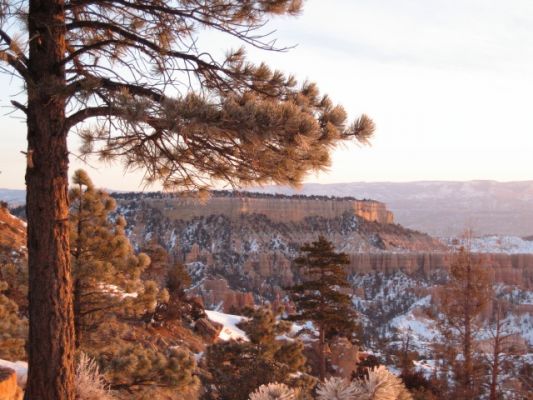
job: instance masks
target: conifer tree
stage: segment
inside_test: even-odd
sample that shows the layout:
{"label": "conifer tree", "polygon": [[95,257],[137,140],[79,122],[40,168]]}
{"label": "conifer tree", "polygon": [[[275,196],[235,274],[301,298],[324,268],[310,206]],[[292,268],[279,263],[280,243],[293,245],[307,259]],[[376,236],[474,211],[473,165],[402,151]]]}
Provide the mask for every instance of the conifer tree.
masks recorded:
{"label": "conifer tree", "polygon": [[170,267],[167,274],[167,286],[170,292],[175,293],[180,296],[183,296],[185,289],[191,285],[192,281],[191,277],[188,272],[186,268],[182,263],[176,263]]}
{"label": "conifer tree", "polygon": [[290,297],[296,307],[296,313],[289,316],[290,320],[303,322],[312,321],[318,332],[319,356],[319,377],[323,381],[326,375],[326,345],[329,338],[333,335],[341,335],[352,339],[357,329],[356,314],[352,306],[351,297],[340,290],[350,287],[343,265],[349,264],[348,254],[342,253],[337,253],[332,243],[320,236],[317,241],[305,245],[301,247],[302,254],[294,261],[299,270],[302,282],[289,288]]}
{"label": "conifer tree", "polygon": [[0,281],[0,359],[10,360],[11,361],[24,360],[26,357],[25,347],[27,335],[27,320],[20,317],[17,304],[2,293],[9,287],[5,281]]}
{"label": "conifer tree", "polygon": [[105,160],[120,158],[126,167],[145,169],[148,181],[161,180],[166,187],[206,189],[218,180],[240,185],[272,181],[294,185],[299,183],[308,170],[323,170],[329,163],[329,151],[341,141],[354,138],[365,143],[373,132],[373,123],[365,115],[349,126],[346,122],[346,112],[308,83],[298,86],[294,78],[272,70],[264,64],[254,65],[246,60],[243,49],[232,50],[222,60],[198,47],[198,35],[209,29],[261,49],[274,50],[273,42],[258,32],[273,15],[296,15],[301,9],[301,0],[202,1],[198,0],[0,0],[0,61],[22,80],[27,93],[27,104],[13,103],[26,116],[28,146],[26,171],[30,296],[29,377],[26,397],[47,400],[72,400],[74,395],[74,328],[68,218],[68,133],[77,130],[83,141],[83,154],[97,153]]}
{"label": "conifer tree", "polygon": [[5,296],[16,303],[21,315],[27,318],[27,312],[28,278],[28,270],[26,260],[18,260],[14,262],[10,262],[6,264],[0,265],[0,281],[6,282],[7,286],[4,292]]}
{"label": "conifer tree", "polygon": [[443,351],[447,353],[447,358],[455,377],[454,395],[459,399],[471,399],[479,396],[481,387],[479,383],[481,362],[476,355],[475,341],[482,324],[481,313],[489,301],[491,288],[486,269],[482,265],[479,258],[475,258],[469,250],[462,247],[455,255],[450,268],[449,281],[442,289],[440,295],[440,312],[437,324],[445,340],[445,345]]}
{"label": "conifer tree", "polygon": [[108,215],[116,209],[115,201],[106,192],[96,189],[85,171],[77,170],[73,177],[73,186],[69,192],[71,211],[69,217],[71,224],[71,251],[73,262],[75,323],[76,341],[79,347],[83,342],[84,332],[93,331],[112,313],[117,311],[133,313],[136,305],[143,311],[153,309],[158,290],[154,284],[142,282],[140,278],[141,273],[151,260],[144,254],[135,255],[125,232],[126,220],[119,215],[113,223]]}
{"label": "conifer tree", "polygon": [[[260,386],[275,382],[288,384],[293,387],[301,387],[303,391],[309,387],[308,377],[302,376],[300,380],[291,378],[291,374],[304,370],[305,360],[303,353],[303,344],[298,341],[286,341],[276,338],[283,333],[286,333],[289,327],[282,321],[277,321],[273,312],[269,309],[260,308],[256,310],[250,310],[246,312],[249,317],[248,321],[244,321],[238,326],[247,333],[249,341],[233,341],[218,343],[209,347],[206,354],[207,368],[211,376],[206,386],[215,388],[208,398],[217,398],[231,400],[246,400],[250,394]],[[239,382],[238,386],[234,382]]]}
{"label": "conifer tree", "polygon": [[198,389],[199,382],[196,376],[196,363],[192,354],[186,347],[179,345],[175,342],[169,342],[169,338],[159,336],[155,330],[149,328],[135,320],[122,320],[118,317],[112,316],[103,324],[98,327],[98,331],[90,336],[98,338],[87,349],[89,355],[98,362],[99,368],[108,386],[116,393],[118,398],[141,400],[152,398],[184,398],[185,394],[193,392]]}

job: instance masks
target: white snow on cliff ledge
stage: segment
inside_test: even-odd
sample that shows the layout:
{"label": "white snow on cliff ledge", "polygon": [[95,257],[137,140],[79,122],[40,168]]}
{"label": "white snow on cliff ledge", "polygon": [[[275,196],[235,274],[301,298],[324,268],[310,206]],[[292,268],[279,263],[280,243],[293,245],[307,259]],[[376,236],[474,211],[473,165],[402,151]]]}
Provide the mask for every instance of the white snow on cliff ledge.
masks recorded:
{"label": "white snow on cliff ledge", "polygon": [[[490,236],[486,236],[469,239],[469,244],[470,250],[474,253],[495,253],[518,254],[533,254],[533,241],[529,240],[525,240],[516,236],[506,236],[492,235]],[[458,247],[465,244],[462,240],[457,244],[453,244],[452,247]]]}
{"label": "white snow on cliff ledge", "polygon": [[207,316],[211,321],[216,322],[224,326],[219,335],[220,339],[225,341],[232,340],[241,340],[248,341],[248,339],[245,332],[238,328],[237,324],[247,318],[235,315],[221,313],[221,312],[205,310]]}

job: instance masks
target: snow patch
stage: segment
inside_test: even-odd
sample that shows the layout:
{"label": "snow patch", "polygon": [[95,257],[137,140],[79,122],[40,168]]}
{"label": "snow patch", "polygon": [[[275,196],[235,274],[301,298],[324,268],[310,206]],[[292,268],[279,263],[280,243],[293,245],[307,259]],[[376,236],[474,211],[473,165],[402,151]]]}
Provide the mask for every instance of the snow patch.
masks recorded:
{"label": "snow patch", "polygon": [[208,318],[212,321],[223,325],[223,328],[219,335],[220,339],[225,341],[234,340],[241,340],[248,341],[248,339],[245,332],[236,326],[245,319],[245,317],[234,315],[222,313],[217,311],[205,310]]}
{"label": "snow patch", "polygon": [[[487,236],[472,238],[468,240],[468,246],[473,253],[493,253],[516,254],[529,254],[533,253],[533,241],[528,241],[516,236],[507,236],[494,235],[490,236]],[[457,244],[451,240],[449,240],[450,245],[455,248],[467,245],[464,240],[459,240]]]}

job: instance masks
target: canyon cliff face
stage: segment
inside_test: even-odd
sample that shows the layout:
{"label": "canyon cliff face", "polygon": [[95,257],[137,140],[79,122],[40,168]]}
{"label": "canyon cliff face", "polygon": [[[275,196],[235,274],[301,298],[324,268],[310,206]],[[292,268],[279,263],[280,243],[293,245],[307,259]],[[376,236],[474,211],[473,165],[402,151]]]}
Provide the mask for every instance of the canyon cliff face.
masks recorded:
{"label": "canyon cliff face", "polygon": [[[282,288],[294,284],[297,273],[292,266],[292,259],[297,255],[302,244],[316,240],[320,234],[332,241],[338,250],[349,254],[350,260],[347,270],[350,275],[374,273],[394,274],[399,271],[414,279],[434,280],[446,273],[450,265],[451,255],[446,246],[428,235],[407,229],[392,223],[393,217],[383,204],[378,202],[343,199],[261,196],[239,197],[214,195],[206,204],[191,198],[185,199],[162,195],[127,195],[116,195],[120,212],[127,216],[129,237],[139,249],[154,241],[166,248],[176,260],[187,264],[196,284],[196,291],[203,296],[207,306],[220,306],[227,311],[250,304],[252,292],[255,302],[274,301],[284,296]],[[519,255],[496,254],[482,256],[495,280],[507,284],[516,284],[526,288],[533,288],[533,255]]]}
{"label": "canyon cliff face", "polygon": [[465,229],[472,229],[476,235],[492,235],[529,236],[533,234],[533,181],[502,182],[477,180],[464,182],[442,181],[392,182],[361,182],[326,184],[304,184],[302,188],[297,190],[286,187],[274,186],[249,189],[254,191],[270,193],[308,195],[353,196],[370,198],[386,203],[388,208],[393,211],[397,222],[406,227],[426,232],[430,234],[443,237],[460,235]]}
{"label": "canyon cliff face", "polygon": [[[246,215],[259,214],[274,222],[300,222],[310,216],[332,219],[342,216],[346,213],[353,215],[370,222],[376,222],[382,224],[393,224],[394,216],[386,207],[384,203],[371,200],[357,200],[349,198],[329,198],[322,196],[315,198],[302,197],[272,196],[227,195],[223,192],[215,192],[213,196],[202,201],[195,197],[180,197],[161,194],[149,194],[145,197],[140,195],[144,202],[149,203],[150,207],[157,209],[166,217],[172,220],[182,220],[187,221],[197,218],[219,215],[226,217],[231,221],[235,221]],[[113,194],[127,207],[138,200],[127,200],[131,195]]]}

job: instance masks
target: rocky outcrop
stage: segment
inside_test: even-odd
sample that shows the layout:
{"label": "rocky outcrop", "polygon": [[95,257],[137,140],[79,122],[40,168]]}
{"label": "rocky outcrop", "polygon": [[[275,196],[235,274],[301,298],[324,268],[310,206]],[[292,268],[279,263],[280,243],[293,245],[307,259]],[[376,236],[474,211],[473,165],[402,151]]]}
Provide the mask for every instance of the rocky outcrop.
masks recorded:
{"label": "rocky outcrop", "polygon": [[12,369],[0,367],[0,400],[22,400],[22,391],[17,384],[17,379],[16,372]]}
{"label": "rocky outcrop", "polygon": [[353,202],[354,211],[356,215],[368,221],[377,222],[383,224],[392,224],[394,221],[394,216],[392,212],[387,210],[385,204],[383,203],[371,200],[362,200]]}
{"label": "rocky outcrop", "polygon": [[[255,196],[251,197],[246,194],[239,196],[224,196],[220,197],[215,194],[204,202],[195,197],[167,197],[146,199],[143,201],[149,201],[152,207],[159,209],[165,217],[187,221],[211,215],[223,215],[234,221],[244,215],[257,214],[263,215],[275,222],[299,222],[311,215],[330,219],[339,217],[348,212],[368,221],[389,224],[395,222],[392,212],[388,211],[384,203],[371,200],[360,200],[336,198],[326,198],[284,197],[280,198],[269,196],[263,198]],[[122,199],[118,194],[120,203],[126,205],[137,200]]]}
{"label": "rocky outcrop", "polygon": [[253,294],[250,292],[237,291],[230,288],[226,279],[222,278],[218,278],[214,279],[206,279],[203,283],[202,287],[198,290],[193,290],[192,293],[200,293],[207,308],[220,307],[221,305],[223,311],[227,313],[239,311],[247,307],[250,307],[254,305],[254,301]]}
{"label": "rocky outcrop", "polygon": [[352,344],[348,339],[341,337],[336,337],[329,347],[330,352],[329,357],[331,364],[334,368],[337,376],[339,376],[349,380],[357,370],[357,365],[359,361],[359,346]]}
{"label": "rocky outcrop", "polygon": [[[154,198],[138,196],[130,199],[119,199],[120,210],[127,217],[129,238],[140,248],[149,240],[156,240],[169,251],[176,260],[187,264],[194,281],[194,294],[202,296],[207,308],[217,307],[226,312],[237,311],[255,302],[274,301],[284,297],[284,288],[295,283],[298,271],[291,265],[302,244],[316,240],[319,235],[323,235],[333,242],[337,249],[348,254],[351,259],[347,269],[351,275],[380,272],[386,275],[401,271],[411,278],[440,283],[451,263],[451,255],[446,245],[425,234],[407,229],[395,224],[375,222],[371,220],[390,219],[384,206],[379,202],[320,198],[268,198],[213,197],[205,205],[199,205],[196,200],[160,197]],[[533,288],[533,255],[484,255],[484,262],[495,282],[518,285],[523,288]]]}
{"label": "rocky outcrop", "polygon": [[219,335],[223,328],[223,325],[210,320],[206,318],[200,318],[195,322],[194,329],[196,333],[197,333],[205,340],[209,343],[212,343],[216,342]]}

